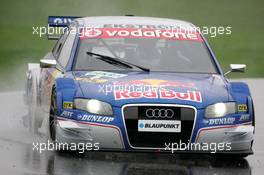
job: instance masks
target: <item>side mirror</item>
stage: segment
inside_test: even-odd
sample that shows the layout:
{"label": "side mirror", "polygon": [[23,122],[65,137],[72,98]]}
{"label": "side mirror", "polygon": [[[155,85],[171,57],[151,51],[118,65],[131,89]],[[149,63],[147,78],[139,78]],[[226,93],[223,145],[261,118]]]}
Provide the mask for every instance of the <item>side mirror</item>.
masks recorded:
{"label": "side mirror", "polygon": [[47,59],[44,59],[40,60],[40,67],[43,68],[56,68],[57,63],[56,60]]}
{"label": "side mirror", "polygon": [[245,64],[230,64],[230,70],[223,75],[226,75],[232,72],[245,72],[246,66]]}
{"label": "side mirror", "polygon": [[231,72],[245,72],[246,66],[245,64],[230,64]]}

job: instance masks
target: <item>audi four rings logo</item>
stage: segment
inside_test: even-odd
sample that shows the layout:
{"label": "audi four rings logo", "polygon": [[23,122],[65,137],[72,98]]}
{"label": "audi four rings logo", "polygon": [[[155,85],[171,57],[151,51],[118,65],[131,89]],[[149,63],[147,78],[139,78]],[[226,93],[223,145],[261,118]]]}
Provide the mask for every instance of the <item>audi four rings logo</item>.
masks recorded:
{"label": "audi four rings logo", "polygon": [[146,112],[146,116],[149,118],[172,118],[174,115],[174,111],[171,109],[157,109],[159,108],[154,109],[150,108],[151,109],[147,109]]}

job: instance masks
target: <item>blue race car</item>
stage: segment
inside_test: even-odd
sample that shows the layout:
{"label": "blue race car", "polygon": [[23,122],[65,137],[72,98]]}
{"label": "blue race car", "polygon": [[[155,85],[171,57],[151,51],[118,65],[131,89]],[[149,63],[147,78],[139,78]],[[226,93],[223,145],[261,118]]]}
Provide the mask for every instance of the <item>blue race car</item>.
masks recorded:
{"label": "blue race car", "polygon": [[247,66],[242,64],[232,64],[230,70],[225,75],[204,37],[199,33],[194,25],[188,22],[178,20],[157,18],[127,16],[121,17],[90,17],[80,18],[51,16],[49,20],[49,26],[58,27],[64,27],[64,34],[60,36],[52,51],[40,60],[40,64],[29,64],[27,74],[26,93],[25,97],[29,107],[29,114],[28,126],[32,132],[36,132],[46,121],[50,139],[56,143],[72,144],[89,143],[92,150],[135,151],[190,152],[235,154],[239,156],[245,156],[253,153],[252,149],[255,121],[253,101],[247,84],[240,82],[231,82],[224,76],[231,72],[243,72]]}

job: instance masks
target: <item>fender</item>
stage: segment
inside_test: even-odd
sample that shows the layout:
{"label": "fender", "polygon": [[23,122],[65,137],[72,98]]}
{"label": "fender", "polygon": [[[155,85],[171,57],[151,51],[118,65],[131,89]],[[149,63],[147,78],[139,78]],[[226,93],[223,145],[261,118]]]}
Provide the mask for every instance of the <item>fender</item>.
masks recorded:
{"label": "fender", "polygon": [[251,94],[249,88],[247,84],[243,82],[230,82],[231,86],[233,92],[237,93],[241,93],[246,94],[249,96],[251,96]]}
{"label": "fender", "polygon": [[249,96],[250,98],[251,94],[249,88],[247,84],[243,82],[230,82],[231,87],[230,92],[235,101],[243,103],[246,103],[248,98]]}
{"label": "fender", "polygon": [[64,101],[69,102],[73,102],[74,97],[76,92],[77,86],[73,79],[69,78],[57,78],[55,81],[55,85],[57,96],[57,101],[58,113],[61,113],[63,109],[63,103]]}
{"label": "fender", "polygon": [[253,118],[254,116],[253,102],[249,88],[247,84],[243,82],[232,82],[230,83],[231,87],[231,94],[235,101],[239,104],[247,104],[248,108],[248,112]]}

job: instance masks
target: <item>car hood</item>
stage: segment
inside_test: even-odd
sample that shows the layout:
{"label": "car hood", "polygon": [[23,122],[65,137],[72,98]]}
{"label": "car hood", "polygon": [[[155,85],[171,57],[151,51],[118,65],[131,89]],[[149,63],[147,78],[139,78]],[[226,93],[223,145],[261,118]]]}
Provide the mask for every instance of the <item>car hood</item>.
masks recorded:
{"label": "car hood", "polygon": [[222,76],[213,74],[176,73],[143,72],[117,72],[95,71],[74,71],[72,74],[79,87],[76,94],[76,97],[93,99],[96,99],[107,102],[115,106],[120,107],[126,104],[137,103],[153,103],[174,104],[189,105],[194,106],[197,108],[204,108],[208,105],[218,102],[229,101],[229,96],[227,86],[225,81]]}

